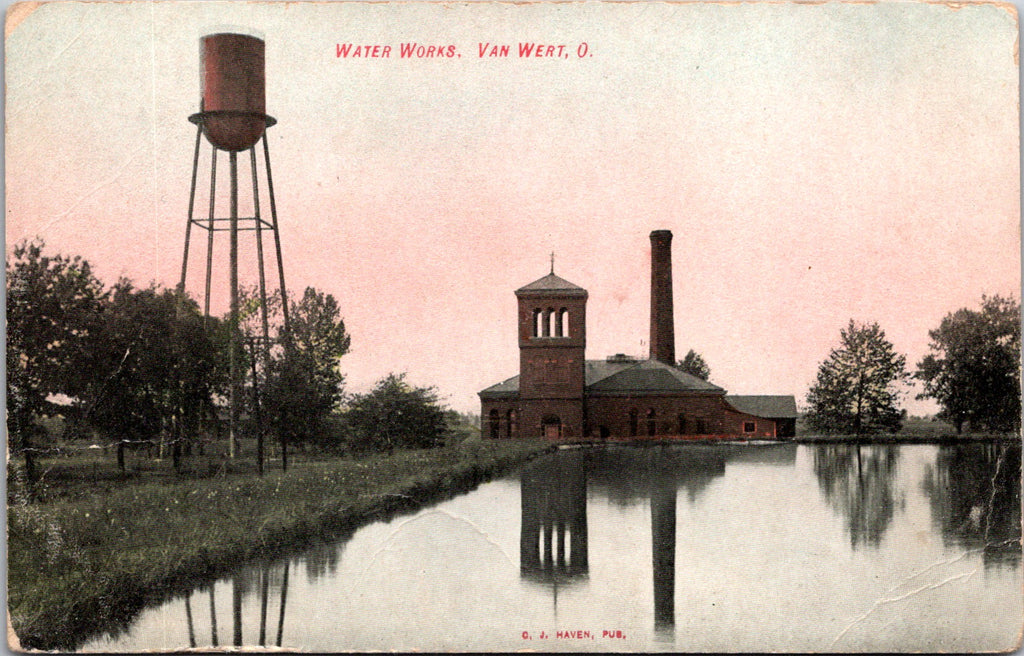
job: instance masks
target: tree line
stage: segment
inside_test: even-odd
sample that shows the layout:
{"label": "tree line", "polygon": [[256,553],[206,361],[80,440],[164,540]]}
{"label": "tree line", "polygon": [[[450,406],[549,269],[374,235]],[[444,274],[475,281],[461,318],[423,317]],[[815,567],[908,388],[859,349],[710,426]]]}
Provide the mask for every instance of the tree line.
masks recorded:
{"label": "tree line", "polygon": [[123,471],[125,449],[141,444],[156,445],[160,456],[170,455],[177,470],[183,456],[202,451],[211,431],[218,434],[228,399],[230,343],[235,342],[246,373],[242,406],[247,434],[257,437],[261,471],[263,436],[276,440],[285,468],[288,446],[332,450],[387,450],[406,446],[427,447],[441,444],[466,419],[443,407],[435,389],[411,386],[400,373],[388,375],[366,394],[346,395],[339,361],[352,346],[336,298],[310,287],[289,303],[288,327],[281,321],[283,304],[279,295],[267,299],[271,340],[261,340],[263,308],[254,290],[243,291],[239,324],[232,328],[229,319],[203,315],[196,302],[183,291],[152,284],[142,287],[123,277],[109,287],[100,282],[89,263],[81,257],[47,253],[42,239],[16,243],[6,261],[7,323],[7,421],[11,454],[23,456],[28,481],[36,480],[37,458],[55,437],[46,430],[45,417],[63,416],[62,439],[98,439],[116,447],[118,465]]}
{"label": "tree line", "polygon": [[[924,386],[917,399],[933,399],[941,406],[936,418],[951,423],[959,435],[967,427],[974,432],[1005,433],[1019,430],[1021,398],[1020,375],[1021,339],[1020,302],[996,295],[982,297],[980,309],[963,308],[947,315],[936,329],[929,331],[930,350],[913,371],[908,370],[906,357],[898,352],[877,323],[859,323],[851,319],[846,327],[840,330],[840,342],[819,365],[817,376],[807,395],[805,419],[810,429],[820,433],[846,435],[895,433],[901,430],[906,413],[901,406],[911,382],[918,381]],[[702,356],[691,348],[677,364],[679,369],[704,380],[710,379],[710,368]]]}
{"label": "tree line", "polygon": [[884,432],[893,433],[900,431],[905,414],[900,407],[907,385],[915,379],[924,385],[917,399],[934,399],[941,408],[936,418],[952,423],[958,435],[967,427],[974,432],[1008,433],[1019,430],[1021,398],[1020,376],[1021,336],[1020,304],[1015,299],[997,296],[983,296],[979,309],[962,308],[945,316],[938,328],[929,331],[930,351],[917,365],[916,371],[907,371],[906,356],[898,353],[877,323],[859,323],[852,320],[840,332],[840,342],[819,365],[817,377],[808,393],[806,419],[810,429],[823,433],[860,435]]}

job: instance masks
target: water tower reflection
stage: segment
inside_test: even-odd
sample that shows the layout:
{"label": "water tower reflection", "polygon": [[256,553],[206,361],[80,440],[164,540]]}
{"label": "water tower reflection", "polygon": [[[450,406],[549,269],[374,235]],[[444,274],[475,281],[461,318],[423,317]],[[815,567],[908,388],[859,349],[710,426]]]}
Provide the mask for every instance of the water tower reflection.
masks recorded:
{"label": "water tower reflection", "polygon": [[[188,643],[190,649],[229,646],[226,642],[222,645],[218,630],[218,611],[223,617],[224,609],[219,609],[214,590],[219,586],[224,590],[230,587],[231,597],[231,645],[237,647],[258,645],[262,647],[282,646],[289,581],[290,559],[275,563],[263,563],[241,569],[230,577],[209,584],[205,591],[208,595],[208,613],[204,610],[205,602],[199,604],[193,612],[192,597],[201,595],[204,591],[201,587],[188,593],[184,597]],[[243,635],[243,626],[248,626],[242,619],[247,615],[243,611],[244,600],[258,593],[259,612],[257,625],[249,626],[248,636]],[[270,601],[275,595],[277,599],[272,608]],[[209,631],[209,642],[205,637],[207,627]],[[258,627],[258,636],[254,633]]]}

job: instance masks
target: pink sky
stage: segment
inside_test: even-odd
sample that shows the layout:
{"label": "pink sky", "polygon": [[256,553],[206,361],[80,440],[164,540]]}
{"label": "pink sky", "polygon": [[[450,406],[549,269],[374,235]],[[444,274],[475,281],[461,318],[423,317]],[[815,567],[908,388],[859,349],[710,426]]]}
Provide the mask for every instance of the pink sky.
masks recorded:
{"label": "pink sky", "polygon": [[[647,352],[650,230],[672,229],[677,353],[694,347],[710,363],[713,381],[736,394],[794,394],[801,404],[818,366],[849,319],[878,322],[912,367],[927,351],[927,333],[950,311],[979,304],[982,294],[1020,294],[1019,168],[1015,16],[1006,7],[921,4],[325,4],[53,3],[24,18],[7,38],[6,245],[39,234],[54,250],[84,255],[108,284],[121,275],[175,285],[180,267],[194,132],[186,117],[199,109],[199,36],[234,26],[263,33],[267,49],[267,109],[280,123],[269,131],[286,272],[292,291],[313,285],[338,297],[353,347],[341,363],[350,391],[364,391],[389,372],[407,371],[414,383],[435,385],[453,408],[479,412],[476,391],[518,372],[513,290],[546,274],[554,250],[557,274],[588,289],[588,357]],[[462,57],[449,60],[337,59],[335,43],[397,44],[455,44]],[[569,45],[570,59],[520,59],[514,55],[520,40]],[[512,44],[509,59],[478,59],[479,42]],[[224,312],[228,280],[215,278],[214,308]],[[202,291],[198,265],[188,289]],[[592,57],[574,55],[580,42],[587,42]],[[933,408],[910,399],[912,413]]]}

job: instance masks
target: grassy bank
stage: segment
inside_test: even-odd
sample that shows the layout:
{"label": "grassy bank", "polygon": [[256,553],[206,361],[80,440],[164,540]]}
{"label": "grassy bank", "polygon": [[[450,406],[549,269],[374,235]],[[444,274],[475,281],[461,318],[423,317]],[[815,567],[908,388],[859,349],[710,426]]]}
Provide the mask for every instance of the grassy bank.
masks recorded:
{"label": "grassy bank", "polygon": [[830,442],[891,444],[895,443],[912,444],[916,443],[947,444],[1000,441],[1005,442],[1020,442],[1020,435],[1013,433],[990,433],[965,430],[958,435],[953,424],[934,418],[909,417],[903,420],[899,433],[883,433],[871,435],[832,435],[816,433],[807,425],[803,418],[797,419],[797,437],[783,438],[788,441],[804,443],[830,443]]}
{"label": "grassy bank", "polygon": [[960,444],[982,442],[1001,442],[1020,443],[1021,439],[1019,435],[1011,434],[967,433],[959,435],[952,433],[939,433],[927,435],[901,433],[892,434],[856,435],[800,435],[790,438],[782,438],[786,441],[800,443],[906,444]]}
{"label": "grassy bank", "polygon": [[261,479],[242,474],[226,474],[207,478],[153,482],[125,482],[123,487],[95,496],[60,499],[51,502],[10,506],[8,521],[8,595],[12,623],[24,647],[47,649],[72,649],[91,633],[123,623],[146,604],[231,570],[244,561],[285,553],[328,535],[337,535],[358,525],[466,489],[553,447],[544,442],[473,442],[432,450],[402,451],[387,455],[296,463],[287,473],[269,472]]}

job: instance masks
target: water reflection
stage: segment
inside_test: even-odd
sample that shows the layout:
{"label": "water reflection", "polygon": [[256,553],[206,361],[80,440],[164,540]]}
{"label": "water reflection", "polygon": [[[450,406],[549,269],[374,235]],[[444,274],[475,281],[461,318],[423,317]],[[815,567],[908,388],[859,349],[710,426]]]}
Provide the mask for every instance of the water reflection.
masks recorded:
{"label": "water reflection", "polygon": [[900,451],[888,445],[841,444],[837,445],[822,445],[815,450],[813,469],[827,504],[845,518],[852,548],[866,546],[877,548],[892,521],[895,509],[903,504],[903,494],[897,490],[896,479]]}
{"label": "water reflection", "polygon": [[[713,480],[724,475],[726,462],[741,453],[726,446],[712,447],[701,445],[689,445],[685,447],[656,446],[641,449],[629,448],[614,448],[590,453],[589,475],[592,483],[614,503],[626,507],[648,500],[653,485],[657,479],[659,485],[665,484],[662,479],[669,478],[674,489],[684,490],[690,504],[695,503]],[[793,447],[783,447],[787,451],[794,453]]]}
{"label": "water reflection", "polygon": [[662,464],[661,468],[656,466],[651,482],[650,495],[652,548],[652,565],[654,608],[654,628],[658,640],[670,641],[674,637],[675,615],[674,597],[675,593],[676,508],[676,487],[670,471]]}
{"label": "water reflection", "polygon": [[[276,640],[273,645],[282,646],[290,561],[273,565],[266,563],[241,570],[230,578],[232,646],[255,645],[268,646],[268,615],[270,611],[270,601],[276,591],[278,598]],[[258,640],[246,642],[244,638],[243,623],[245,600],[258,590],[259,624]],[[186,625],[189,649],[203,646],[196,627],[198,618],[193,615],[192,595],[201,595],[204,591],[200,588],[185,595],[184,602]],[[209,616],[210,638],[208,646],[219,647],[218,624],[218,613],[216,597],[216,584],[210,584],[205,591],[209,600]]]}
{"label": "water reflection", "polygon": [[[685,447],[660,446],[641,449],[627,448],[565,452],[539,459],[523,469],[520,478],[521,503],[520,566],[521,578],[550,585],[556,610],[559,584],[570,584],[588,575],[587,530],[587,490],[599,491],[616,505],[627,507],[647,501],[650,508],[654,638],[660,642],[674,641],[675,609],[677,494],[682,489],[690,506],[697,503],[705,489],[716,479],[725,475],[728,462],[792,466],[795,460],[796,447],[792,445],[774,445],[769,447],[689,445]],[[565,552],[566,532],[569,536],[569,552]]]}
{"label": "water reflection", "polygon": [[305,553],[303,559],[307,581],[313,582],[323,577],[334,576],[337,572],[338,566],[345,543],[331,542],[325,542],[310,547]]}
{"label": "water reflection", "polygon": [[985,567],[998,566],[1017,567],[1021,559],[1021,501],[1020,496],[1021,446],[993,443],[952,446],[939,452],[934,465],[926,467],[922,488],[929,499],[933,521],[940,530],[944,544],[982,550]]}
{"label": "water reflection", "polygon": [[[521,518],[520,559],[521,576],[528,579],[546,583],[571,582],[587,575],[588,571],[586,503],[587,485],[584,453],[578,452],[559,459],[542,459],[523,471],[521,478]],[[566,552],[566,536],[568,532],[568,548]]]}
{"label": "water reflection", "polygon": [[[108,652],[242,645],[297,646],[315,651],[376,650],[400,645],[434,651],[516,651],[522,630],[560,629],[624,629],[629,641],[531,643],[555,651],[582,647],[635,651],[818,651],[849,646],[880,651],[905,649],[971,651],[1004,646],[1002,629],[1021,618],[1020,445],[911,446],[829,445],[695,445],[567,450],[534,461],[516,476],[500,480],[400,521],[369,526],[294,557],[247,567],[144,612],[137,623],[85,647]],[[421,606],[422,598],[445,600],[443,612]],[[973,576],[984,560],[985,576]]]}

